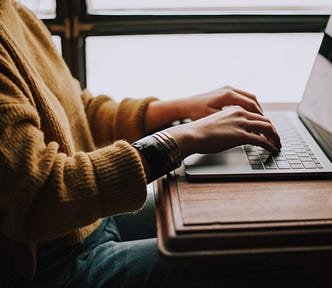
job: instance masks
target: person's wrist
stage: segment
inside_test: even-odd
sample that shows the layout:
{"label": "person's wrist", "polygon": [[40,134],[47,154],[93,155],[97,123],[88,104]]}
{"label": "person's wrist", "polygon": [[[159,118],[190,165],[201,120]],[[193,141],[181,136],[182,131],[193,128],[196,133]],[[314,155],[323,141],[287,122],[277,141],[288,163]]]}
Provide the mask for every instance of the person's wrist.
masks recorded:
{"label": "person's wrist", "polygon": [[181,120],[187,118],[186,109],[185,105],[182,100],[171,100],[167,101],[154,101],[149,104],[146,111],[144,123],[145,135],[150,133],[170,126],[175,121]]}
{"label": "person's wrist", "polygon": [[141,157],[147,177],[148,181],[152,181],[169,172],[179,167],[183,159],[178,146],[175,140],[167,131],[161,131],[145,137],[133,143],[132,146],[137,149]]}
{"label": "person's wrist", "polygon": [[177,144],[183,159],[192,154],[195,153],[195,146],[196,142],[195,137],[195,131],[192,130],[190,124],[192,123],[186,123],[188,124],[183,124],[171,127],[165,130],[167,132],[173,137]]}
{"label": "person's wrist", "polygon": [[191,115],[190,113],[191,107],[190,109],[191,104],[190,97],[184,97],[186,98],[181,98],[175,101],[177,102],[174,103],[174,107],[176,107],[178,116],[178,120],[189,119],[191,119]]}

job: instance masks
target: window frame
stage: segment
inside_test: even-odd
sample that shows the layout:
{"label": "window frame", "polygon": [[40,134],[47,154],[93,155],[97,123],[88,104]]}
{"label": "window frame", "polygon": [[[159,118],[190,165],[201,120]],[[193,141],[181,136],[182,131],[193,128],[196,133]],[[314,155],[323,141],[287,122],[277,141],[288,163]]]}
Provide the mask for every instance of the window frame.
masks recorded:
{"label": "window frame", "polygon": [[208,33],[292,33],[323,32],[329,18],[329,14],[260,14],[210,15],[96,15],[88,14],[88,9],[86,1],[78,1],[56,0],[56,17],[53,19],[44,19],[45,23],[53,35],[57,35],[61,37],[62,49],[63,56],[74,76],[80,81],[82,88],[86,88],[86,51],[85,38],[92,36],[135,35],[161,34]]}

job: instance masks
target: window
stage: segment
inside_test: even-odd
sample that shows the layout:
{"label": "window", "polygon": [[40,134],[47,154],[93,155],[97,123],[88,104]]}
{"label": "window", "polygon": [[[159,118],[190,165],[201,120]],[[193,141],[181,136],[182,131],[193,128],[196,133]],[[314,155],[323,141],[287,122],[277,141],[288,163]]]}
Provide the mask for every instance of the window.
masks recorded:
{"label": "window", "polygon": [[60,54],[62,54],[61,39],[61,37],[59,36],[54,35],[53,34],[52,39],[56,47]]}
{"label": "window", "polygon": [[330,0],[319,0],[315,1],[311,0],[250,0],[208,0],[204,1],[198,0],[143,0],[139,1],[135,0],[109,1],[97,0],[88,0],[88,12],[91,14],[102,15],[106,14],[111,15],[135,15],[140,14],[148,15],[152,14],[157,15],[169,14],[167,15],[182,14],[200,14],[246,14],[250,13],[255,14],[259,13],[274,14],[285,14],[294,13],[298,14],[305,13],[325,13],[331,10],[332,5]]}
{"label": "window", "polygon": [[264,102],[298,102],[301,96],[322,37],[322,34],[332,8],[331,0],[154,0],[137,0],[107,1],[99,0],[77,1],[58,0],[54,1],[19,0],[34,9],[61,43],[63,55],[73,73],[81,82],[83,87],[88,87],[94,94],[103,93],[109,94],[118,100],[124,97],[142,97],[154,95],[163,99],[192,95],[228,84],[252,91]]}
{"label": "window", "polygon": [[117,100],[126,97],[140,97],[155,96],[163,100],[192,95],[220,87],[227,84],[254,92],[262,102],[298,102],[301,97],[322,36],[320,33],[290,34],[277,34],[192,34],[158,35],[115,36],[91,37],[87,38],[87,80],[88,88],[95,93],[107,93]]}
{"label": "window", "polygon": [[56,14],[56,4],[54,0],[19,0],[20,3],[28,7],[34,11],[40,18],[45,19],[50,19],[55,18]]}

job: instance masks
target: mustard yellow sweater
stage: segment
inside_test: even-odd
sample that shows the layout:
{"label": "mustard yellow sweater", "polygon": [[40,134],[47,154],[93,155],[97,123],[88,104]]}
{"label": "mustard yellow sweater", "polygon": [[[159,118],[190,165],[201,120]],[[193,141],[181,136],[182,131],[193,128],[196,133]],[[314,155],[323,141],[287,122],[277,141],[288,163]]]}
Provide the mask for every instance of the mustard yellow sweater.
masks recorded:
{"label": "mustard yellow sweater", "polygon": [[116,103],[106,96],[93,97],[86,91],[82,91],[53,45],[48,30],[32,13],[12,0],[0,0],[0,225],[0,262],[6,266],[13,265],[18,273],[32,279],[36,270],[36,252],[38,245],[56,238],[61,238],[69,245],[81,240],[88,235],[100,224],[101,218],[127,211],[137,210],[142,206],[146,198],[146,180],[141,161],[136,152],[129,143],[143,136],[143,120],[146,106],[156,98],[148,98],[143,100],[125,99],[120,103]]}

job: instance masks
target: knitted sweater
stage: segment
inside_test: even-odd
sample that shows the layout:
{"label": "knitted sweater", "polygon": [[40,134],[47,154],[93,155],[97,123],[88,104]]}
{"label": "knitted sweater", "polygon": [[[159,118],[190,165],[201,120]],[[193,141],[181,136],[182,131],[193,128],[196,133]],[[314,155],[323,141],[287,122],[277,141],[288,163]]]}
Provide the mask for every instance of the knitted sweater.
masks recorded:
{"label": "knitted sweater", "polygon": [[8,267],[11,263],[15,270],[26,278],[32,279],[36,271],[36,252],[40,244],[55,239],[61,239],[70,245],[83,239],[97,227],[103,217],[129,211],[137,210],[143,205],[146,198],[146,179],[141,161],[135,149],[128,143],[143,136],[143,120],[146,107],[154,98],[140,100],[126,99],[119,103],[104,95],[93,97],[86,91],[82,91],[77,81],[73,78],[64,62],[56,50],[44,25],[30,11],[11,0],[0,0],[0,225],[0,262]]}

